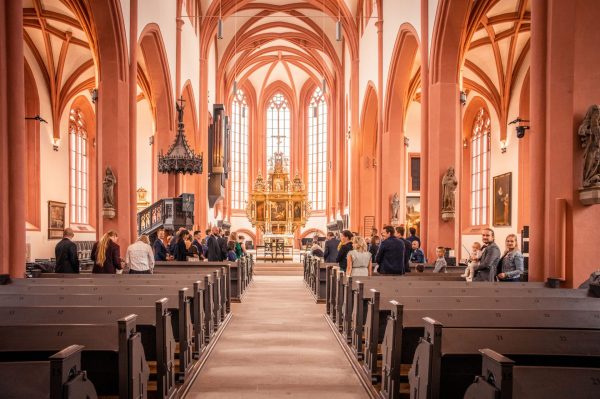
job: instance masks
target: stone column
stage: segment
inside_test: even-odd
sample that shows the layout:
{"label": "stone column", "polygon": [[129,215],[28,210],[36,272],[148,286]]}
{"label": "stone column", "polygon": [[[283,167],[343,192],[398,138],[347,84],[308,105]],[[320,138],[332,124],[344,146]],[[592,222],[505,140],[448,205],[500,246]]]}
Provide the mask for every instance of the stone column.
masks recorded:
{"label": "stone column", "polygon": [[387,224],[387,220],[383,221],[383,209],[389,207],[385,205],[386,200],[382,194],[383,188],[383,142],[384,133],[383,124],[383,99],[384,95],[383,86],[383,30],[382,7],[382,1],[378,0],[378,21],[374,23],[377,29],[378,47],[378,85],[377,90],[378,94],[377,133],[377,148],[376,191],[376,212],[375,225],[379,231],[382,225]]}
{"label": "stone column", "polygon": [[429,137],[428,133],[429,125],[429,33],[428,0],[421,0],[421,45],[420,49],[421,59],[421,127],[420,188],[420,192],[421,214],[420,213],[421,239],[424,253],[427,253],[427,249],[435,247],[435,244],[430,246],[428,241],[423,233],[423,229],[428,225],[429,216],[427,207],[424,205],[428,203],[429,198],[427,189],[428,185],[428,159]]}
{"label": "stone column", "polygon": [[[129,167],[130,191],[131,210],[130,231],[132,241],[137,235],[137,165],[136,161],[137,155],[137,53],[138,45],[137,41],[138,35],[138,0],[130,0],[130,36],[129,34],[130,43],[129,47],[130,53],[129,76]],[[153,158],[152,162],[156,162]]]}
{"label": "stone column", "polygon": [[25,164],[26,154],[25,119],[23,31],[23,6],[21,1],[0,2],[0,200],[3,205],[0,211],[0,222],[3,227],[0,231],[0,273],[9,273],[13,277],[23,277],[26,257],[25,202],[26,172]]}
{"label": "stone column", "polygon": [[207,90],[208,82],[208,71],[207,60],[202,53],[199,62],[200,76],[199,111],[199,133],[200,153],[204,152],[203,167],[203,174],[196,176],[195,205],[195,223],[202,230],[207,227],[207,199],[208,143],[208,111],[207,107],[208,99],[208,94]]}

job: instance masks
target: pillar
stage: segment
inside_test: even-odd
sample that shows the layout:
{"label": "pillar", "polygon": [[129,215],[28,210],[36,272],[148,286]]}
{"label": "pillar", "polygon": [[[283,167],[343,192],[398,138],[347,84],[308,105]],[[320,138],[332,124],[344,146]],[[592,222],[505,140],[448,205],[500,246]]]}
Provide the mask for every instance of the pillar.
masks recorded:
{"label": "pillar", "polygon": [[[429,141],[428,137],[429,121],[429,15],[429,0],[421,0],[421,44],[420,48],[421,54],[421,127],[420,188],[420,201],[421,205],[420,224],[422,228],[427,226],[429,217],[426,205],[429,201],[427,186],[428,187],[428,151]],[[429,247],[427,238],[423,233],[423,229],[421,229],[421,239],[424,253],[427,253],[427,249],[435,247],[435,243]]]}
{"label": "pillar", "polygon": [[138,0],[131,0],[130,5],[130,33],[129,37],[130,41],[129,86],[129,168],[130,190],[130,201],[131,205],[130,214],[130,232],[132,241],[137,235],[137,169],[136,165],[137,151],[137,73],[137,52],[138,46],[137,42],[138,30]]}
{"label": "pillar", "polygon": [[0,2],[0,192],[0,201],[3,205],[0,210],[0,269],[0,273],[9,273],[13,277],[23,277],[25,268],[26,252],[25,205],[26,170],[24,163],[26,158],[25,115],[24,84],[23,21],[23,7],[21,1]]}

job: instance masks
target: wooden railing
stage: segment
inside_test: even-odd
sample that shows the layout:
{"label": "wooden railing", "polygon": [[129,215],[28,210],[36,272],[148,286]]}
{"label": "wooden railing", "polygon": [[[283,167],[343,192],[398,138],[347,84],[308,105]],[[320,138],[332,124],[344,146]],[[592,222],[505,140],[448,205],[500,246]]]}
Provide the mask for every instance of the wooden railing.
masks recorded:
{"label": "wooden railing", "polygon": [[184,202],[182,196],[178,197],[161,199],[138,213],[137,217],[138,235],[144,234],[153,235],[158,229],[162,228],[175,231],[181,227],[192,228],[194,223],[193,202],[188,201],[185,205],[187,209],[184,209]]}

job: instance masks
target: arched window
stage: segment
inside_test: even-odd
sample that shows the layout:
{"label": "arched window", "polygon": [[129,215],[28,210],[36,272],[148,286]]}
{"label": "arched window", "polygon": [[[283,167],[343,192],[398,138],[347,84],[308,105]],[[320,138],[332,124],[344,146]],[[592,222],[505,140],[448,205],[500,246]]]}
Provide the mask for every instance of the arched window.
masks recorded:
{"label": "arched window", "polygon": [[231,140],[231,156],[232,160],[231,181],[232,209],[245,209],[248,191],[248,107],[245,94],[239,89],[232,103]]}
{"label": "arched window", "polygon": [[317,88],[313,94],[307,111],[308,115],[308,188],[309,199],[312,203],[312,209],[318,211],[325,210],[326,206],[327,166],[327,105],[321,89]]}
{"label": "arched window", "polygon": [[290,155],[290,131],[291,127],[290,118],[290,111],[288,101],[280,92],[273,96],[268,105],[267,114],[266,151],[267,161],[272,158],[275,152],[279,151],[283,153],[283,156],[289,159]]}
{"label": "arched window", "polygon": [[88,158],[87,135],[86,125],[83,114],[79,108],[70,110],[69,127],[70,169],[70,217],[71,223],[80,224],[89,224],[88,207]]}
{"label": "arched window", "polygon": [[490,165],[490,117],[487,111],[481,107],[475,118],[473,125],[471,141],[471,226],[482,226],[488,224]]}

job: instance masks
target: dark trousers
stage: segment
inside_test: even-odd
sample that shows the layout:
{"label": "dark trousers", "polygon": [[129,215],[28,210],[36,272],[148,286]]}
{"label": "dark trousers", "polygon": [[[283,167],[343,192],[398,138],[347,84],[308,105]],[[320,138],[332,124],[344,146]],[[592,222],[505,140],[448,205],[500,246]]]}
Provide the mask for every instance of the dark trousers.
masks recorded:
{"label": "dark trousers", "polygon": [[131,270],[130,269],[129,274],[152,274],[150,270],[141,271]]}

